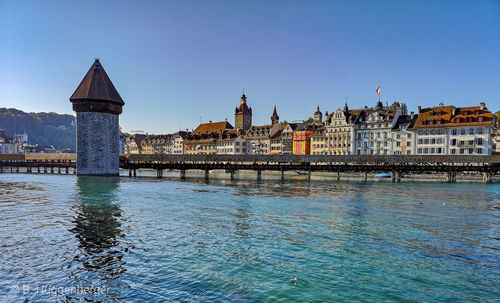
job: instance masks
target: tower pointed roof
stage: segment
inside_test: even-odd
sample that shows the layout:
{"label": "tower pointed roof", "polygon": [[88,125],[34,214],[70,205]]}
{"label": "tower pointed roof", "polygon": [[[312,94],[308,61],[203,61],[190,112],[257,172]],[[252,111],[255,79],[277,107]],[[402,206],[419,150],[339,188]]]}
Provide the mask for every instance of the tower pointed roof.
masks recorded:
{"label": "tower pointed roof", "polygon": [[121,97],[115,88],[112,82],[105,71],[100,62],[96,57],[95,61],[77,88],[70,98],[70,102],[88,100],[110,102],[123,106],[125,104]]}
{"label": "tower pointed roof", "polygon": [[271,121],[273,125],[274,124],[278,122],[279,121],[279,117],[277,113],[276,105],[274,105],[273,113],[271,117]]}

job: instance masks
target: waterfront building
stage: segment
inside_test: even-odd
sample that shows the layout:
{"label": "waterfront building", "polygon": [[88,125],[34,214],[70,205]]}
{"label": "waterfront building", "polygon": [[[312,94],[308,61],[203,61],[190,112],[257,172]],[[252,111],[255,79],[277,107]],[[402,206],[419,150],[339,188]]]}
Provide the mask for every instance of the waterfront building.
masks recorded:
{"label": "waterfront building", "polygon": [[415,135],[413,129],[417,117],[412,111],[410,115],[400,115],[395,125],[390,133],[390,141],[392,145],[391,149],[394,155],[411,155],[415,154]]}
{"label": "waterfront building", "polygon": [[134,134],[126,138],[125,145],[125,153],[128,154],[143,154],[141,142],[148,136],[144,134]]}
{"label": "waterfront building", "polygon": [[18,154],[22,153],[22,144],[18,141],[6,135],[6,133],[2,130],[0,133],[0,154]]}
{"label": "waterfront building", "polygon": [[216,150],[217,148],[216,154],[227,155],[237,155],[246,154],[247,149],[246,144],[245,132],[243,130],[234,129],[226,131],[222,134],[221,138],[216,141]]}
{"label": "waterfront building", "polygon": [[248,130],[246,134],[247,144],[247,154],[270,154],[270,131],[273,127],[273,125],[263,125],[261,126],[253,126]]}
{"label": "waterfront building", "polygon": [[339,109],[329,115],[325,119],[326,126],[325,133],[326,137],[327,153],[331,155],[343,155],[354,154],[354,122],[357,116],[360,112],[360,110],[349,110],[347,103],[346,103],[343,110]]}
{"label": "waterfront building", "polygon": [[184,154],[184,145],[183,143],[184,139],[191,133],[186,130],[187,131],[181,131],[177,132],[172,135],[172,154]]}
{"label": "waterfront building", "polygon": [[269,138],[270,136],[270,154],[279,154],[283,153],[284,145],[284,141],[282,136],[283,130],[286,124],[287,123],[278,123],[274,124],[270,131]]}
{"label": "waterfront building", "polygon": [[77,175],[119,175],[119,116],[122,112],[122,108],[125,104],[98,59],[97,58],[73,94],[70,98],[73,109],[76,113],[77,136]]}
{"label": "waterfront building", "polygon": [[185,154],[217,154],[217,140],[228,130],[233,129],[233,126],[227,121],[218,122],[214,122],[210,121],[209,123],[203,123],[198,126],[191,134],[187,135],[183,141]]}
{"label": "waterfront building", "polygon": [[249,130],[252,125],[252,111],[251,107],[249,107],[248,108],[246,95],[243,93],[241,97],[240,104],[239,106],[235,108],[235,127],[236,129]]}
{"label": "waterfront building", "polygon": [[362,155],[389,155],[393,154],[391,149],[392,145],[390,135],[392,129],[398,120],[400,115],[406,114],[406,105],[395,102],[390,106],[384,106],[379,100],[374,108],[369,108],[366,107],[359,112],[354,122],[355,148],[355,154]]}
{"label": "waterfront building", "polygon": [[286,121],[284,121],[281,133],[281,153],[284,154],[293,154],[293,134],[295,130],[299,125],[299,123],[289,123]]}
{"label": "waterfront building", "polygon": [[293,134],[293,154],[298,155],[310,155],[311,137],[314,128],[312,124],[303,123],[298,125]]}
{"label": "waterfront building", "polygon": [[495,129],[493,136],[493,145],[492,154],[499,155],[500,155],[500,133],[498,129]]}
{"label": "waterfront building", "polygon": [[326,141],[325,130],[325,126],[321,126],[321,127],[314,129],[312,134],[311,137],[311,143],[310,154],[313,155],[326,155],[328,151],[328,149]]}
{"label": "waterfront building", "polygon": [[465,154],[476,155],[491,155],[493,152],[493,135],[497,121],[497,117],[486,108],[485,103],[481,102],[479,106],[458,108],[454,106],[445,106],[442,103],[438,106],[421,109],[419,106],[419,114],[413,129],[416,139],[416,154],[432,154],[461,155]]}
{"label": "waterfront building", "polygon": [[142,140],[141,142],[142,154],[172,154],[172,134],[163,134],[161,135],[149,135]]}

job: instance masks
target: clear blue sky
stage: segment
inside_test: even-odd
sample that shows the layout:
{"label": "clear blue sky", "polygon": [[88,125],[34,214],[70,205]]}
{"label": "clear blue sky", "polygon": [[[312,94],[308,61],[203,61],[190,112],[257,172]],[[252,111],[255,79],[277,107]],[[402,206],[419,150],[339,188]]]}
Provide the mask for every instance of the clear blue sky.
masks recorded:
{"label": "clear blue sky", "polygon": [[500,1],[436,1],[207,1],[18,1],[0,0],[0,107],[14,107],[27,111],[50,111],[72,113],[69,98],[97,56],[126,103],[120,122],[125,131],[142,130],[154,133],[162,133],[196,127],[200,119],[218,121],[228,118],[232,124],[234,111],[244,87],[254,114],[254,124],[268,123],[274,103],[282,120],[305,119],[313,114],[318,103],[322,110],[332,111],[342,106],[348,96],[351,108],[374,105],[377,101],[376,88],[382,85],[382,100],[407,102],[409,110],[444,103],[458,106],[475,105],[484,100],[491,110],[500,110]]}

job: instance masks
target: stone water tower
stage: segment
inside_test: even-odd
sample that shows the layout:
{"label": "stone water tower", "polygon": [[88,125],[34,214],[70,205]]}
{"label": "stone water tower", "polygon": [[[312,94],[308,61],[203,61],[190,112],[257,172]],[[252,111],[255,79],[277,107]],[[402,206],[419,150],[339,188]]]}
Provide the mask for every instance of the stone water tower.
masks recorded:
{"label": "stone water tower", "polygon": [[112,83],[98,59],[97,58],[73,94],[70,98],[73,108],[76,113],[77,145],[77,175],[119,176],[119,114],[121,114],[124,103],[122,99]]}

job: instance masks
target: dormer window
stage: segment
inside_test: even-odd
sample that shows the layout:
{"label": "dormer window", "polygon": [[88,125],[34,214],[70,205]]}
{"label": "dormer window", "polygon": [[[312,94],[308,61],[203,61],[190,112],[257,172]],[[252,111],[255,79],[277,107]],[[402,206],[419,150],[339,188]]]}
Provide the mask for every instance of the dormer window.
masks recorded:
{"label": "dormer window", "polygon": [[483,122],[483,117],[478,117],[478,122]]}

